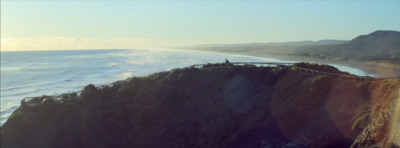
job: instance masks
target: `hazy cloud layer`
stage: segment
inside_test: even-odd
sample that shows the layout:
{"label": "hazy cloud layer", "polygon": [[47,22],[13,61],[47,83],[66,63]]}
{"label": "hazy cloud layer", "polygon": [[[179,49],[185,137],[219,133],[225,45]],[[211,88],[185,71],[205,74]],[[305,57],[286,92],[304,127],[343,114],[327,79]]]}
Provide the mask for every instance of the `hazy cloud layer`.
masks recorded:
{"label": "hazy cloud layer", "polygon": [[139,38],[119,38],[103,39],[81,38],[65,37],[61,37],[55,36],[57,37],[50,37],[28,38],[21,38],[7,37],[1,39],[1,51],[17,51],[40,50],[46,50],[69,49],[121,49],[144,48],[157,48],[170,46],[170,42],[164,41],[151,39]]}

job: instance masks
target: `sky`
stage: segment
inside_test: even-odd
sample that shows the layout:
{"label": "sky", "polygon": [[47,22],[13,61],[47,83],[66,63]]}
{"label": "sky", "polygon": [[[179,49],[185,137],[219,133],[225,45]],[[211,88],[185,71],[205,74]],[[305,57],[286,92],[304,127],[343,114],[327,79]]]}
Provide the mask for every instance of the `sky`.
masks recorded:
{"label": "sky", "polygon": [[246,0],[197,1],[193,0],[173,0],[169,1],[153,0],[148,1],[130,0],[71,0],[67,1],[59,0],[1,0],[1,51],[26,50],[92,49],[121,49],[144,48],[167,48],[203,44],[221,44],[267,42],[280,42],[329,39],[350,40],[360,35],[367,34],[377,30],[393,30],[400,31],[400,20],[398,16],[400,12],[400,0],[381,0],[377,1],[371,0],[337,1],[329,0],[325,1],[309,0],[292,1],[286,0],[281,1],[267,0],[250,1]]}

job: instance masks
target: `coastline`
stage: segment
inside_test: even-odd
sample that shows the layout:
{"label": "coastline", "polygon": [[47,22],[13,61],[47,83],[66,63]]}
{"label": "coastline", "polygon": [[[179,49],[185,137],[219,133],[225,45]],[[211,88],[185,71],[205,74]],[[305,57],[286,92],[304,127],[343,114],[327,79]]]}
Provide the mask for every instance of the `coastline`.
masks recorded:
{"label": "coastline", "polygon": [[388,61],[376,62],[372,62],[350,61],[341,61],[329,59],[326,60],[317,58],[303,57],[286,55],[272,54],[260,52],[251,52],[231,51],[233,52],[225,51],[202,50],[187,49],[183,49],[186,50],[201,51],[205,51],[219,53],[231,54],[238,55],[242,55],[267,58],[272,58],[280,60],[289,61],[298,61],[314,63],[325,64],[333,64],[351,67],[356,68],[362,70],[367,73],[375,75],[377,78],[390,77],[400,77],[400,65],[395,65],[397,64],[386,62]]}

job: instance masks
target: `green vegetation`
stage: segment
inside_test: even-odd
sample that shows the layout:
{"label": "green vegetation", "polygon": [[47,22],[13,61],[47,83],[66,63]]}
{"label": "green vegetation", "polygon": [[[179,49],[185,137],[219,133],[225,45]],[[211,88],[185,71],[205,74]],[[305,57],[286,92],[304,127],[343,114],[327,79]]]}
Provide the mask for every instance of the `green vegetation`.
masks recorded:
{"label": "green vegetation", "polygon": [[19,108],[13,112],[11,116],[10,115],[9,119],[13,119],[19,117],[23,116],[22,115],[22,110],[21,112],[22,108],[21,106],[20,108]]}
{"label": "green vegetation", "polygon": [[370,116],[370,112],[363,112],[363,114],[359,115],[355,115],[352,119],[353,123],[354,121],[352,128],[351,126],[351,131],[356,131],[361,132],[359,131],[367,127],[368,125],[368,120]]}
{"label": "green vegetation", "polygon": [[314,77],[311,79],[311,83],[314,83],[321,80],[325,78],[328,78],[330,76],[325,74],[324,74],[322,75],[318,75]]}

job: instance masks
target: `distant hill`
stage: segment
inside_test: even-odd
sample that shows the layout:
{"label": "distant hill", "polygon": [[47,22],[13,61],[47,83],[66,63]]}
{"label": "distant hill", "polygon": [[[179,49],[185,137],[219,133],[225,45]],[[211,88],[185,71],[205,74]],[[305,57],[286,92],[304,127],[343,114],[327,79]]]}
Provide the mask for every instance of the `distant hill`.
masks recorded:
{"label": "distant hill", "polygon": [[367,35],[361,35],[353,39],[348,43],[350,44],[359,45],[368,44],[372,45],[373,44],[385,44],[396,45],[398,46],[400,42],[400,32],[396,31],[376,31]]}
{"label": "distant hill", "polygon": [[238,47],[249,46],[282,46],[305,45],[326,45],[339,44],[343,44],[348,42],[350,41],[344,40],[321,40],[319,41],[303,41],[285,42],[280,42],[262,43],[251,43],[233,44],[208,44],[192,46],[191,48],[202,47],[230,47],[234,46]]}
{"label": "distant hill", "polygon": [[400,50],[400,32],[396,31],[376,31],[367,35],[361,35],[351,40],[347,45],[355,49],[362,50],[373,50],[381,52],[381,51]]}
{"label": "distant hill", "polygon": [[357,37],[346,43],[342,44],[331,45],[317,46],[313,46],[304,48],[300,48],[296,51],[295,55],[301,55],[311,57],[317,57],[331,59],[349,60],[368,61],[392,61],[392,63],[400,63],[400,32],[396,31],[376,31],[367,35],[362,35]]}
{"label": "distant hill", "polygon": [[280,55],[300,57],[310,58],[325,59],[344,61],[349,60],[353,60],[365,62],[388,61],[394,63],[400,63],[400,32],[396,31],[376,31],[366,35],[361,35],[349,41],[341,40],[332,40],[310,41],[275,43],[254,43],[242,44],[202,45],[187,47],[187,49],[198,50],[204,50],[211,51],[232,53],[254,55],[262,56],[263,55]]}

